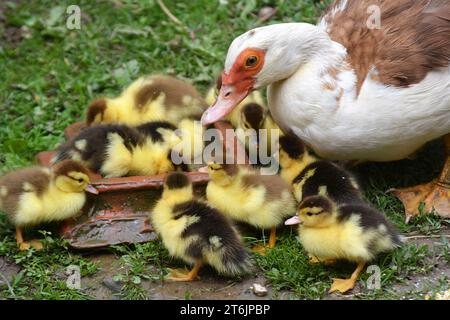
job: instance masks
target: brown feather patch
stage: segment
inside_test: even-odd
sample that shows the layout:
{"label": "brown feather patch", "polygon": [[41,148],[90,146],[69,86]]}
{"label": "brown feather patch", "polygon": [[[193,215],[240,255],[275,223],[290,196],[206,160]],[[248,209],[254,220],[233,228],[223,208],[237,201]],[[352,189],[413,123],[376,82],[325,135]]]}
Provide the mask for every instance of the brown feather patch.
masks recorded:
{"label": "brown feather patch", "polygon": [[241,179],[245,187],[256,187],[263,186],[266,191],[266,199],[270,201],[277,200],[281,199],[284,192],[291,192],[291,188],[282,178],[277,175],[260,175],[256,173],[252,174],[246,175]]}
{"label": "brown feather patch", "polygon": [[66,176],[71,172],[79,172],[83,173],[88,176],[89,176],[89,172],[88,171],[84,166],[77,162],[72,160],[64,160],[54,165],[52,169],[56,177],[57,176],[66,175]]}
{"label": "brown feather patch", "polygon": [[93,101],[90,105],[87,110],[86,120],[86,124],[89,126],[93,123],[97,115],[101,114],[103,119],[103,115],[107,107],[106,99],[100,98],[102,99],[97,99]]}
{"label": "brown feather patch", "polygon": [[186,82],[178,79],[164,76],[152,76],[152,83],[144,85],[136,94],[135,99],[135,104],[137,108],[143,108],[150,102],[158,98],[161,94],[165,94],[165,103],[168,108],[173,107],[180,107],[184,106],[183,97],[187,96],[192,97],[193,100],[197,100],[200,106],[204,107],[208,106],[198,91],[193,86]]}
{"label": "brown feather patch", "polygon": [[[374,65],[379,72],[378,77],[383,84],[404,87],[421,82],[430,70],[450,65],[450,1],[442,0],[368,0],[348,1],[345,10],[336,12],[333,16],[333,10],[341,4],[340,0],[333,3],[323,17],[328,25],[328,29],[331,39],[342,44],[348,50],[348,61],[353,68],[357,76],[357,93]],[[366,24],[370,17],[369,7],[374,5],[379,6],[381,13],[380,29],[369,29]]]}
{"label": "brown feather patch", "polygon": [[28,184],[38,196],[42,195],[48,188],[51,178],[49,171],[41,167],[31,167],[10,172],[0,178],[0,189],[3,189],[7,191],[6,195],[0,199],[1,207],[3,211],[7,214],[9,219],[14,223],[14,217],[16,213],[19,198],[24,191],[24,184]]}

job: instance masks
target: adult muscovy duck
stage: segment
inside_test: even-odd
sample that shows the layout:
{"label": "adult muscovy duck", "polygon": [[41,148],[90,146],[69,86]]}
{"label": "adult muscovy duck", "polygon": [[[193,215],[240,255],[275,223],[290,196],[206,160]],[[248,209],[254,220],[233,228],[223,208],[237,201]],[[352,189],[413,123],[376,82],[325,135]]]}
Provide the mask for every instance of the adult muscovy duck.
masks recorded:
{"label": "adult muscovy duck", "polygon": [[[450,0],[337,0],[327,10],[317,25],[302,23],[283,23],[253,29],[237,37],[229,48],[222,77],[222,86],[217,100],[203,115],[202,124],[209,124],[222,118],[253,90],[267,86],[269,108],[276,122],[283,130],[294,132],[320,156],[336,160],[391,161],[405,158],[413,153],[427,142],[446,135],[446,147],[450,156],[450,51]],[[416,213],[419,201],[425,201],[430,209],[433,205],[440,214],[450,216],[450,159],[449,155],[439,182],[406,191],[421,195],[407,202],[407,214]]]}

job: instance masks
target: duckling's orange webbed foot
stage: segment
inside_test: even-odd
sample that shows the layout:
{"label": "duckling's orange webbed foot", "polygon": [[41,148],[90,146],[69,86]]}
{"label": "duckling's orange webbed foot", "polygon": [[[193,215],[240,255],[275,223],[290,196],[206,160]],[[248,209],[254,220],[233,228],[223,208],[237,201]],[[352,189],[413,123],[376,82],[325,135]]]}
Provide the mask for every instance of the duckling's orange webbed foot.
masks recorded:
{"label": "duckling's orange webbed foot", "polygon": [[38,240],[32,240],[28,242],[22,242],[19,244],[18,245],[20,251],[25,251],[31,249],[29,248],[33,248],[36,250],[42,250],[44,247],[42,243]]}
{"label": "duckling's orange webbed foot", "polygon": [[275,247],[276,241],[276,228],[271,228],[269,240],[269,242],[267,246],[258,245],[253,247],[252,250],[252,252],[254,252],[263,256],[265,256],[267,252],[267,249],[272,249]]}
{"label": "duckling's orange webbed foot", "polygon": [[341,293],[345,293],[350,290],[354,288],[357,280],[359,276],[364,268],[365,264],[364,262],[359,262],[356,269],[354,271],[349,279],[345,279],[333,278],[333,283],[329,291],[329,293],[335,292],[337,291]]}
{"label": "duckling's orange webbed foot", "polygon": [[335,292],[337,291],[341,293],[345,293],[350,290],[353,289],[356,283],[356,280],[354,279],[345,279],[333,278],[333,283],[329,291],[329,293]]}
{"label": "duckling's orange webbed foot", "polygon": [[252,247],[251,251],[260,255],[265,256],[267,252],[267,246],[261,245],[257,245],[253,247]]}
{"label": "duckling's orange webbed foot", "polygon": [[184,269],[170,269],[170,271],[169,276],[165,279],[169,280],[174,281],[184,282],[193,281],[199,278],[198,276],[198,272],[202,264],[200,263],[196,263],[191,271]]}
{"label": "duckling's orange webbed foot", "polygon": [[26,242],[21,242],[23,243],[18,244],[19,251],[25,251],[29,250],[31,246],[30,245],[30,244]]}
{"label": "duckling's orange webbed foot", "polygon": [[450,217],[450,135],[445,136],[445,141],[447,152],[447,158],[444,167],[440,176],[437,180],[424,184],[408,188],[400,189],[390,189],[394,194],[403,204],[405,208],[406,220],[408,222],[412,216],[420,214],[419,209],[420,204],[424,202],[424,213],[432,212],[433,208],[437,214],[443,217]]}
{"label": "duckling's orange webbed foot", "polygon": [[25,251],[31,248],[32,247],[37,250],[41,250],[44,248],[43,247],[42,243],[38,240],[32,240],[28,242],[25,242],[23,238],[22,228],[16,227],[16,242],[20,251]]}
{"label": "duckling's orange webbed foot", "polygon": [[37,250],[42,250],[44,247],[41,241],[40,240],[32,239],[34,240],[30,240],[29,243],[31,246],[32,247]]}
{"label": "duckling's orange webbed foot", "polygon": [[331,265],[336,263],[336,260],[334,259],[320,259],[315,256],[311,255],[309,255],[309,263],[314,264],[318,264]]}

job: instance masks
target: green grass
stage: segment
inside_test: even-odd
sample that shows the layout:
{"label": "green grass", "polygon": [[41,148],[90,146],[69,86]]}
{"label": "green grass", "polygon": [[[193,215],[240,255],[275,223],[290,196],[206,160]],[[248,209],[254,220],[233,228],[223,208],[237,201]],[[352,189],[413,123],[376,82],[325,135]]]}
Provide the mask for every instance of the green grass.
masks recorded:
{"label": "green grass", "polygon": [[[0,9],[6,19],[0,22],[0,118],[0,174],[32,163],[37,152],[52,149],[62,141],[64,127],[84,118],[84,111],[91,100],[102,95],[116,95],[122,87],[140,75],[155,73],[171,74],[191,80],[202,92],[212,83],[221,70],[228,45],[236,35],[261,24],[257,19],[258,10],[264,6],[277,6],[278,14],[269,23],[297,21],[313,22],[331,0],[267,1],[228,1],[228,5],[218,5],[218,1],[203,0],[182,2],[166,0],[166,4],[183,25],[177,25],[170,21],[154,1],[143,0],[87,1],[15,1],[2,1]],[[7,288],[0,288],[0,298],[39,299],[86,299],[90,296],[82,291],[67,289],[63,277],[57,277],[70,264],[80,265],[84,276],[101,272],[89,258],[67,249],[67,244],[46,234],[48,249],[42,252],[17,252],[11,227],[4,216],[0,216],[0,256],[5,256],[22,268],[11,284],[14,294]],[[414,231],[429,234],[438,232],[442,225],[449,223],[433,217],[418,218],[406,226],[400,202],[385,192],[389,188],[398,187],[431,180],[438,174],[444,158],[441,144],[436,142],[420,153],[418,160],[384,164],[365,164],[355,170],[365,188],[367,200],[385,213],[404,232]],[[280,239],[280,245],[266,257],[255,257],[259,266],[271,281],[274,288],[292,290],[300,298],[321,298],[328,289],[331,277],[348,275],[351,270],[350,266],[326,268],[322,266],[310,266],[293,233],[285,232]],[[156,242],[142,245],[116,247],[112,249],[125,271],[114,278],[124,286],[120,298],[147,298],[141,285],[142,281],[153,281],[162,277],[165,268],[174,264],[160,244]],[[380,259],[386,285],[399,282],[407,275],[428,271],[420,259],[430,253],[424,249],[408,246]],[[65,7],[78,3],[82,12],[81,30],[69,30],[65,28]],[[11,42],[11,33],[23,35],[20,41]],[[375,297],[387,297],[390,293],[383,291]],[[186,291],[185,298],[190,299],[191,293]]]}
{"label": "green grass", "polygon": [[111,248],[114,253],[121,256],[120,263],[125,272],[114,275],[113,280],[122,284],[122,299],[143,299],[147,298],[147,294],[144,289],[140,286],[143,280],[163,280],[165,275],[166,275],[165,268],[170,262],[170,258],[166,249],[158,241],[142,244],[138,244],[131,246],[115,246]]}

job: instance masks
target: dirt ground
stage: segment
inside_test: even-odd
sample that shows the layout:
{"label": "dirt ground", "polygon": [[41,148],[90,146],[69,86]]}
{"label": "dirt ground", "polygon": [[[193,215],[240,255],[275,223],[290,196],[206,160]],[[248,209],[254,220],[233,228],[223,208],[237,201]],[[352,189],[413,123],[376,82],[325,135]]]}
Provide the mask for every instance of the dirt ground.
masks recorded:
{"label": "dirt ground", "polygon": [[[250,299],[295,299],[294,294],[288,291],[274,292],[271,288],[269,281],[262,276],[244,278],[241,282],[233,282],[227,279],[218,277],[213,271],[203,268],[200,280],[188,283],[181,283],[162,281],[143,281],[141,285],[145,291],[147,298],[152,299],[229,299],[245,300]],[[101,253],[88,257],[99,264],[100,271],[90,277],[83,278],[81,284],[84,292],[96,299],[121,299],[121,284],[113,280],[114,275],[121,273],[119,258],[112,254],[106,253]],[[404,298],[403,294],[413,291],[424,293],[438,286],[439,277],[445,276],[450,280],[450,266],[443,258],[434,260],[435,266],[432,272],[425,275],[418,275],[405,280],[404,283],[394,285],[389,291],[400,299]],[[4,285],[6,281],[11,282],[13,276],[21,270],[18,266],[0,257],[0,286]],[[328,294],[323,299],[341,300],[352,299],[362,292],[362,286],[358,285],[351,293],[346,295],[336,294]],[[409,240],[418,245],[428,244],[430,250],[440,243],[438,237],[426,238],[420,236]],[[255,283],[265,286],[268,290],[268,294],[263,297],[259,297],[254,294],[251,288]],[[440,233],[450,238],[450,228],[443,228]]]}

